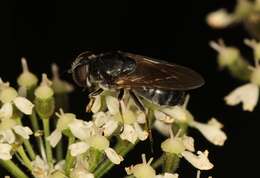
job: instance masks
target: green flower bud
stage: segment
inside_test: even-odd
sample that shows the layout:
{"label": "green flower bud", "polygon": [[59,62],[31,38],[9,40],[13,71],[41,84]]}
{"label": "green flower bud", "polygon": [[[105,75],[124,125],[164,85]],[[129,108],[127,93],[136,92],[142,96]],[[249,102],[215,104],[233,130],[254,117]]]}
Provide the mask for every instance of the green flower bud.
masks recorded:
{"label": "green flower bud", "polygon": [[37,85],[38,79],[34,74],[29,71],[26,59],[24,58],[21,59],[21,60],[23,72],[20,74],[17,80],[17,84],[18,82],[19,86],[24,87],[28,90],[33,88]]}
{"label": "green flower bud", "polygon": [[18,96],[18,94],[16,90],[14,88],[10,87],[4,87],[0,92],[0,101],[4,103],[8,103],[12,101],[12,100]]}
{"label": "green flower bud", "polygon": [[164,152],[177,154],[177,155],[182,153],[185,149],[185,147],[182,140],[179,138],[170,138],[166,140],[161,144],[161,147]]}
{"label": "green flower bud", "polygon": [[38,114],[43,118],[48,118],[54,113],[55,107],[55,102],[53,96],[54,93],[51,87],[50,88],[51,83],[48,79],[46,74],[43,74],[42,77],[42,81],[39,87],[37,88],[36,89],[34,93],[35,95],[35,107]]}
{"label": "green flower bud", "polygon": [[156,173],[154,169],[150,165],[153,159],[152,157],[147,163],[144,153],[143,155],[142,153],[142,157],[143,163],[138,164],[134,166],[132,166],[128,168],[126,168],[126,170],[128,174],[132,174],[137,178],[154,178],[156,175]]}
{"label": "green flower bud", "polygon": [[109,142],[107,138],[103,136],[99,135],[94,135],[96,136],[91,136],[87,141],[90,146],[96,149],[102,151],[100,150],[104,150],[109,147]]}
{"label": "green flower bud", "polygon": [[226,47],[223,41],[220,41],[219,44],[215,42],[210,42],[210,46],[218,52],[219,52],[218,57],[218,63],[220,67],[224,67],[232,65],[234,62],[240,58],[241,58],[240,52],[237,48],[233,47]]}

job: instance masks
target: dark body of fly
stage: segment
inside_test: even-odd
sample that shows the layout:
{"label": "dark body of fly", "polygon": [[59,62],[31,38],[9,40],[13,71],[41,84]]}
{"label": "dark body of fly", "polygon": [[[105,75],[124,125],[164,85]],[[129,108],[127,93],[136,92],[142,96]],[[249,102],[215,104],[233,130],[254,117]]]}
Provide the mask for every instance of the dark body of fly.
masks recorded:
{"label": "dark body of fly", "polygon": [[143,97],[157,104],[172,106],[181,103],[185,95],[186,91],[197,88],[204,84],[203,78],[196,72],[188,68],[178,65],[172,64],[154,59],[148,57],[125,52],[117,51],[118,52],[95,54],[89,52],[85,52],[79,55],[72,65],[71,69],[73,76],[73,78],[77,84],[88,89],[93,92],[97,91],[101,89],[106,90],[106,89],[113,90],[129,90],[136,98]]}

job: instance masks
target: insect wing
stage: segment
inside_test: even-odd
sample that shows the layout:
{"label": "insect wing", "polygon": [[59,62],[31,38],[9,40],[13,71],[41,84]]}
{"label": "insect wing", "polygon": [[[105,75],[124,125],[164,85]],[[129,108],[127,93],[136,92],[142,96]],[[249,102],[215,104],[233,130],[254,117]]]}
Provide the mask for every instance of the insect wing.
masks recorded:
{"label": "insect wing", "polygon": [[136,62],[136,67],[134,71],[126,75],[120,76],[115,82],[119,87],[128,88],[138,88],[142,87],[151,88],[155,88],[167,90],[180,90],[184,91],[194,89],[199,87],[203,85],[204,81],[200,74],[186,67],[169,63],[164,61],[156,60],[152,58],[147,57],[130,53],[125,53],[121,52],[122,54]]}

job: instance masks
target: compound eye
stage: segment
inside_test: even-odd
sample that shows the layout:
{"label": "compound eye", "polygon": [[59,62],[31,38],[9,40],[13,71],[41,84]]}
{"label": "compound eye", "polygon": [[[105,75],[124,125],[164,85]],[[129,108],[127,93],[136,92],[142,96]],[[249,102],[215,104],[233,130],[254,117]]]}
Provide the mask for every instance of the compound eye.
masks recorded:
{"label": "compound eye", "polygon": [[86,65],[81,65],[77,66],[72,72],[72,75],[73,79],[77,85],[82,87],[86,87],[86,80],[88,76],[87,67]]}

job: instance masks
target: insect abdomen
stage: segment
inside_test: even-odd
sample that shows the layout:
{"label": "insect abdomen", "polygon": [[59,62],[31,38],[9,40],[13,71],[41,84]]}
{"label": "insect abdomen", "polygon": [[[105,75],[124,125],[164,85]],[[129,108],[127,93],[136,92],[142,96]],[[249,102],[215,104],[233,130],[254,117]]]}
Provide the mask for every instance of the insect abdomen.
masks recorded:
{"label": "insect abdomen", "polygon": [[142,88],[144,89],[139,89],[135,90],[137,94],[153,102],[154,103],[161,105],[165,105],[172,106],[179,104],[182,104],[184,100],[185,94],[185,92],[183,91],[166,90],[156,89],[146,88]]}

